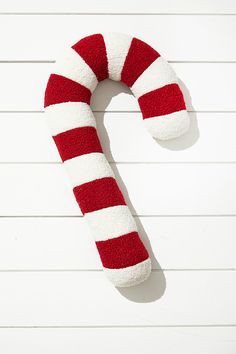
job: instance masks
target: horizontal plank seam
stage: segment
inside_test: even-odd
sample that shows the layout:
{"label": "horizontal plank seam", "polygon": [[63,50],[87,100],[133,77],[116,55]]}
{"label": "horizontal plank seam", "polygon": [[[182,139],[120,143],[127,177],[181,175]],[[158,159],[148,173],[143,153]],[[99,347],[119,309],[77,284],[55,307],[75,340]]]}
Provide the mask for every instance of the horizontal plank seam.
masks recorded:
{"label": "horizontal plank seam", "polygon": [[[194,218],[202,217],[209,218],[213,217],[217,218],[232,217],[236,217],[236,214],[186,214],[157,214],[150,215],[136,214],[132,214],[134,218],[135,217],[140,218],[138,217],[147,218],[145,217],[152,218],[164,218],[162,217],[171,218],[185,218],[190,217],[188,218],[196,217]],[[69,215],[0,215],[0,219],[9,218],[83,218],[83,215],[73,215],[67,214]]]}
{"label": "horizontal plank seam", "polygon": [[[0,269],[0,273],[53,273],[82,273],[84,272],[99,273],[104,271],[101,269]],[[235,272],[236,268],[185,268],[187,269],[181,268],[172,269],[170,268],[164,268],[160,269],[152,269],[152,273],[159,272],[223,272]]]}
{"label": "horizontal plank seam", "polygon": [[[236,62],[236,60],[168,60],[169,63],[174,64],[235,64]],[[56,63],[56,60],[14,60],[8,59],[10,60],[0,60],[0,64],[52,64]]]}
{"label": "horizontal plank seam", "polygon": [[[43,114],[46,112],[43,110],[0,110],[0,114],[13,113],[17,114],[21,113],[28,114],[35,114],[35,113],[39,114]],[[217,111],[211,110],[188,110],[188,113],[216,113],[214,114],[220,113],[218,114],[222,113],[229,114],[236,113],[236,110],[215,110]],[[93,110],[93,113],[103,113],[105,114],[110,113],[108,114],[115,113],[137,113],[141,114],[142,113],[138,110],[111,110],[113,111],[107,110]]]}
{"label": "horizontal plank seam", "polygon": [[16,326],[12,325],[12,326],[8,325],[4,326],[4,325],[0,326],[0,330],[3,329],[100,329],[105,328],[103,329],[116,328],[120,329],[125,328],[129,328],[133,329],[138,328],[209,328],[213,328],[236,327],[236,324],[192,324],[188,325],[184,324],[178,324],[176,325],[169,324],[165,325],[31,325],[24,325],[20,326],[18,325]]}
{"label": "horizontal plank seam", "polygon": [[[226,165],[236,164],[236,161],[120,161],[108,160],[111,165],[113,164],[118,165],[142,165],[140,164],[147,165],[161,165],[159,164],[168,165],[175,165],[175,164],[179,165],[183,164],[184,165],[210,165],[217,165],[221,164]],[[62,165],[64,164],[60,161],[0,161],[0,165]]]}
{"label": "horizontal plank seam", "polygon": [[170,13],[168,12],[0,12],[1,17],[2,16],[133,16],[131,15],[138,16],[235,16],[236,14],[236,13],[226,13],[228,12],[217,13],[205,12],[207,13],[181,12]]}

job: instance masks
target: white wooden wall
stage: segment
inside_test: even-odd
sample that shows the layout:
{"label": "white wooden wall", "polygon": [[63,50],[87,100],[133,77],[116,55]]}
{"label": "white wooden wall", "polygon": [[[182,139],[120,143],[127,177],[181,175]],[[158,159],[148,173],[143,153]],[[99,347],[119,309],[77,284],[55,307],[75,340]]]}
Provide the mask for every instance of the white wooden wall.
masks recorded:
{"label": "white wooden wall", "polygon": [[[112,353],[149,354],[235,354],[236,350],[236,126],[236,2],[232,0],[142,0],[59,1],[1,0],[0,5],[0,260],[0,353],[5,354],[108,354]],[[175,141],[159,144],[151,138],[143,126],[137,103],[124,86],[106,81],[100,85],[92,99],[103,146],[137,222],[142,236],[152,256],[153,270],[150,280],[137,287],[118,291],[105,278],[86,224],[74,200],[70,185],[44,121],[43,106],[44,89],[58,52],[85,35],[105,31],[123,31],[147,41],[172,63],[180,79],[191,117],[191,130],[186,136]]]}

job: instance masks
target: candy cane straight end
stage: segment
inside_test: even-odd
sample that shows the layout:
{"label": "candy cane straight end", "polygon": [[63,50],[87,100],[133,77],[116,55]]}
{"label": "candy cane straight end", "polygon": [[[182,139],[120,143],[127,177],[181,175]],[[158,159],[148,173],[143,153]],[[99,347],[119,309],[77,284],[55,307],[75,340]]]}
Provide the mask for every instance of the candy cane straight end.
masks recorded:
{"label": "candy cane straight end", "polygon": [[117,287],[128,287],[137,285],[141,283],[146,280],[149,276],[151,272],[151,261],[149,257],[148,259],[144,261],[133,266],[128,267],[121,269],[111,269],[103,268],[109,280]]}
{"label": "candy cane straight end", "polygon": [[165,115],[161,117],[153,117],[149,119],[144,119],[144,123],[147,129],[154,139],[155,138],[161,140],[168,140],[177,138],[183,135],[189,130],[190,122],[189,116],[187,110],[182,110],[177,112]]}
{"label": "candy cane straight end", "polygon": [[54,72],[49,78],[46,89],[44,102],[46,117],[52,136],[71,181],[75,197],[92,233],[105,272],[109,280],[117,287],[126,287],[136,285],[147,279],[151,271],[151,262],[147,251],[139,235],[135,221],[128,207],[110,166],[104,154],[96,129],[96,122],[90,106],[91,96],[99,81],[109,78],[116,81],[121,81],[129,87],[138,101],[143,117],[145,125],[153,137],[164,140],[178,137],[187,131],[189,124],[189,120],[185,105],[184,98],[173,70],[163,57],[155,50],[143,41],[123,34],[105,33],[107,34],[95,34],[81,39],[64,53],[61,60],[57,60]]}

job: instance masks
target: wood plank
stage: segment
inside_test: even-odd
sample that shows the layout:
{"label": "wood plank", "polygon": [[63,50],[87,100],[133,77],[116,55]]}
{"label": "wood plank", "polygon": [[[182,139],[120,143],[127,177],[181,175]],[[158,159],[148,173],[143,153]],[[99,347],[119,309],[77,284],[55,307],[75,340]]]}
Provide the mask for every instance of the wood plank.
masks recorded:
{"label": "wood plank", "polygon": [[[179,139],[173,140],[165,143],[152,139],[143,124],[141,114],[137,113],[105,112],[107,113],[95,113],[98,131],[103,147],[103,149],[109,161],[126,162],[229,162],[236,162],[236,142],[235,138],[236,124],[236,113],[190,113],[191,123],[191,129],[187,134]],[[0,113],[0,162],[61,162],[60,158],[45,121],[43,113]],[[122,145],[120,141],[122,135]]]}
{"label": "wood plank", "polygon": [[[200,111],[236,111],[236,103],[234,91],[236,78],[236,63],[174,63],[173,66],[180,80],[180,83],[183,90],[188,109]],[[0,87],[1,102],[0,105],[0,111],[29,111],[43,110],[44,91],[50,74],[53,70],[54,64],[36,63],[0,63],[0,74],[1,78]],[[106,111],[139,111],[138,103],[127,88],[119,83],[106,80],[98,86],[93,96],[91,103],[93,110]],[[22,82],[24,82],[24,86],[22,88]]]}
{"label": "wood plank", "polygon": [[235,306],[236,287],[232,286],[236,279],[236,271],[178,271],[154,272],[146,282],[136,287],[127,288],[119,291],[109,283],[102,272],[4,272],[0,273],[1,290],[0,295],[0,326],[87,326],[162,325],[236,325],[236,310]]}
{"label": "wood plank", "polygon": [[203,14],[207,13],[218,14],[231,14],[236,12],[236,6],[234,0],[221,1],[209,0],[200,0],[196,2],[187,2],[184,0],[150,0],[145,3],[132,0],[128,2],[121,0],[122,1],[112,3],[108,0],[100,0],[99,3],[95,0],[90,0],[90,2],[85,2],[73,0],[69,0],[65,2],[58,2],[54,0],[47,1],[43,0],[39,2],[33,3],[29,0],[21,0],[20,5],[18,2],[12,1],[2,2],[0,6],[0,12],[7,13],[85,13],[105,13],[109,14],[114,13],[125,13],[123,14],[132,13],[169,13],[173,14],[178,13],[192,13]]}
{"label": "wood plank", "polygon": [[[236,191],[235,187],[236,173],[236,164],[163,164],[159,165],[153,164],[112,164],[118,183],[133,214],[144,215],[236,215]],[[60,215],[82,215],[75,201],[70,183],[63,165],[36,165],[9,164],[0,166],[0,193],[1,197],[0,210],[0,215],[4,216],[27,215],[49,215],[53,216]]]}
{"label": "wood plank", "polygon": [[110,16],[104,15],[49,15],[45,16],[39,15],[15,15],[9,16],[1,15],[0,20],[0,31],[5,34],[1,39],[1,49],[0,60],[55,60],[61,51],[66,47],[73,44],[86,35],[99,32],[120,32],[129,33],[147,42],[159,51],[164,56],[169,60],[176,61],[236,61],[236,55],[235,37],[236,29],[236,25],[235,16],[179,15],[114,15]]}
{"label": "wood plank", "polygon": [[[85,270],[101,269],[99,257],[87,225],[83,218],[0,218],[0,270],[70,270],[74,269]],[[236,217],[141,217],[135,217],[139,232],[151,256],[153,269],[200,269],[229,269],[236,268],[235,248],[236,244],[235,232],[236,226]]]}
{"label": "wood plank", "polygon": [[194,327],[192,328],[78,328],[66,329],[62,328],[52,329],[37,328],[31,329],[0,329],[0,347],[4,353],[9,354],[23,353],[26,354],[42,354],[40,353],[49,354],[53,353],[62,354],[76,354],[81,351],[85,354],[101,353],[108,354],[111,352],[111,343],[116,343],[112,347],[112,352],[115,354],[125,353],[129,347],[129,353],[134,354],[153,354],[153,347],[154,343],[158,343],[158,349],[163,354],[223,354],[235,354],[235,343],[236,329],[233,327],[226,327],[212,328],[214,327],[200,328]]}

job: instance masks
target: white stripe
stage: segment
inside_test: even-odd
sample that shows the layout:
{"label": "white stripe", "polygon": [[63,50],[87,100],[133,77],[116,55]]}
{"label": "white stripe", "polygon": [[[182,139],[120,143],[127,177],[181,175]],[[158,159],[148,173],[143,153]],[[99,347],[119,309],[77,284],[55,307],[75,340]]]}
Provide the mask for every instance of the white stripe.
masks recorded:
{"label": "white stripe", "polygon": [[170,65],[163,57],[159,57],[140,75],[131,88],[132,92],[137,99],[144,94],[169,84],[173,83],[177,83],[177,79],[176,75],[174,71]]}
{"label": "white stripe", "polygon": [[64,76],[78,83],[88,88],[92,93],[96,87],[98,82],[96,76],[90,67],[76,51],[72,48],[64,49],[62,56],[56,62],[54,72],[56,74]]}
{"label": "white stripe", "polygon": [[98,179],[106,177],[114,177],[114,174],[104,154],[102,153],[88,153],[90,154],[85,154],[65,161],[64,164],[70,177],[73,187]]}
{"label": "white stripe", "polygon": [[129,50],[132,39],[133,38],[129,36],[124,34],[118,33],[104,33],[103,36],[105,43],[108,62],[108,66],[109,78],[116,81],[120,81],[121,79],[121,74],[127,54]]}
{"label": "white stripe", "polygon": [[173,112],[173,113],[162,116],[153,117],[144,119],[144,123],[147,129],[153,137],[162,140],[167,140],[171,139],[176,138],[184,134],[189,128],[190,122],[188,112],[184,110]]}
{"label": "white stripe", "polygon": [[87,221],[90,228],[95,241],[100,241],[115,238],[137,230],[137,227],[133,217],[127,205],[118,205],[120,206],[115,206],[101,209],[93,212],[87,213],[84,216]]}
{"label": "white stripe", "polygon": [[149,276],[151,272],[151,262],[149,257],[148,259],[133,266],[128,267],[119,269],[113,269],[103,268],[109,280],[117,287],[126,287],[133,286],[137,285],[146,280]]}
{"label": "white stripe", "polygon": [[96,121],[89,105],[85,103],[81,102],[67,102],[63,103],[51,105],[45,108],[45,117],[50,130],[52,135],[54,136],[65,131],[79,127],[87,126],[91,126],[96,127]]}

